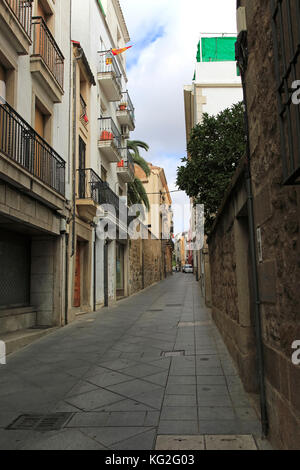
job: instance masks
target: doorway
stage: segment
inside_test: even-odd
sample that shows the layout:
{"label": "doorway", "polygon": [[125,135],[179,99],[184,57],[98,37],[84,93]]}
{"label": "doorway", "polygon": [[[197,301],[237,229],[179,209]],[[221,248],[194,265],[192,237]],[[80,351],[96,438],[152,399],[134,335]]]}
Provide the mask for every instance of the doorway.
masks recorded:
{"label": "doorway", "polygon": [[117,298],[125,297],[124,296],[125,293],[124,286],[124,245],[117,243],[116,246],[116,292]]}
{"label": "doorway", "polygon": [[75,266],[75,270],[74,291],[74,299],[73,306],[76,307],[80,307],[81,303],[81,246],[80,242],[77,242],[76,253]]}

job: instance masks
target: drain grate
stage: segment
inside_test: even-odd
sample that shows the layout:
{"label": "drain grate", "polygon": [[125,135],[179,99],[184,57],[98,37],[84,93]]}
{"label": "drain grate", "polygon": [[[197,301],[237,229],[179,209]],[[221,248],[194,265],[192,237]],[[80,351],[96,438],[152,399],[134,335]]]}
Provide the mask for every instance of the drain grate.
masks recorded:
{"label": "drain grate", "polygon": [[168,357],[174,357],[183,356],[185,355],[185,351],[183,350],[180,350],[176,351],[163,351],[161,354],[161,356]]}
{"label": "drain grate", "polygon": [[59,413],[50,414],[46,415],[36,414],[29,415],[29,414],[20,416],[11,424],[6,428],[9,430],[33,430],[43,432],[59,430],[70,420],[74,413],[66,412]]}

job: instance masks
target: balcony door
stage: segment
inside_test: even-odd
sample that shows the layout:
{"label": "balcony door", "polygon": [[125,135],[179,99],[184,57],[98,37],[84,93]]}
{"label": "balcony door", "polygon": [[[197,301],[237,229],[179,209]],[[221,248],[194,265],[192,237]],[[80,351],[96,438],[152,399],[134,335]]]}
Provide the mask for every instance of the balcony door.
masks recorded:
{"label": "balcony door", "polygon": [[0,64],[0,97],[2,97],[5,101],[6,99],[6,71],[4,67],[3,67],[1,63]]}
{"label": "balcony door", "polygon": [[86,165],[86,145],[83,140],[79,136],[79,199],[84,199],[87,197],[86,192],[86,177],[85,173]]}

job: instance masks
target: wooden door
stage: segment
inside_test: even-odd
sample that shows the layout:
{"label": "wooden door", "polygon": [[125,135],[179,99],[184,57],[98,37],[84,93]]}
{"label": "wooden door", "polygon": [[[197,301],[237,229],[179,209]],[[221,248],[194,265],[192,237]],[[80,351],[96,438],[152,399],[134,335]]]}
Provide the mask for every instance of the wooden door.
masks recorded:
{"label": "wooden door", "polygon": [[[48,182],[48,178],[46,181],[45,179],[47,175],[46,172],[47,171],[46,164],[46,159],[44,155],[44,148],[40,145],[35,145],[34,164],[34,174],[40,178],[44,177],[45,182]],[[43,114],[40,109],[36,105],[35,110],[35,130],[40,137],[44,138],[45,118]]]}
{"label": "wooden door", "polygon": [[81,303],[81,251],[81,246],[79,242],[77,242],[76,255],[75,277],[74,286],[74,307],[80,307]]}

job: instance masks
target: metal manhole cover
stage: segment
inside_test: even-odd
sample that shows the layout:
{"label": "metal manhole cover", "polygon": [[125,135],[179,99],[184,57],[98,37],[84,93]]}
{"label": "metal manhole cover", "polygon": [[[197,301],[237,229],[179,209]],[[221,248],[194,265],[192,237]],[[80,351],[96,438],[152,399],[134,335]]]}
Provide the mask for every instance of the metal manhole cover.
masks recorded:
{"label": "metal manhole cover", "polygon": [[161,356],[168,357],[172,357],[183,356],[185,355],[185,351],[184,350],[181,350],[177,351],[163,351],[161,354]]}
{"label": "metal manhole cover", "polygon": [[33,430],[42,432],[60,430],[70,419],[75,413],[65,412],[63,413],[57,413],[46,415],[37,414],[29,415],[22,415],[17,418],[14,422],[7,427],[8,430]]}

